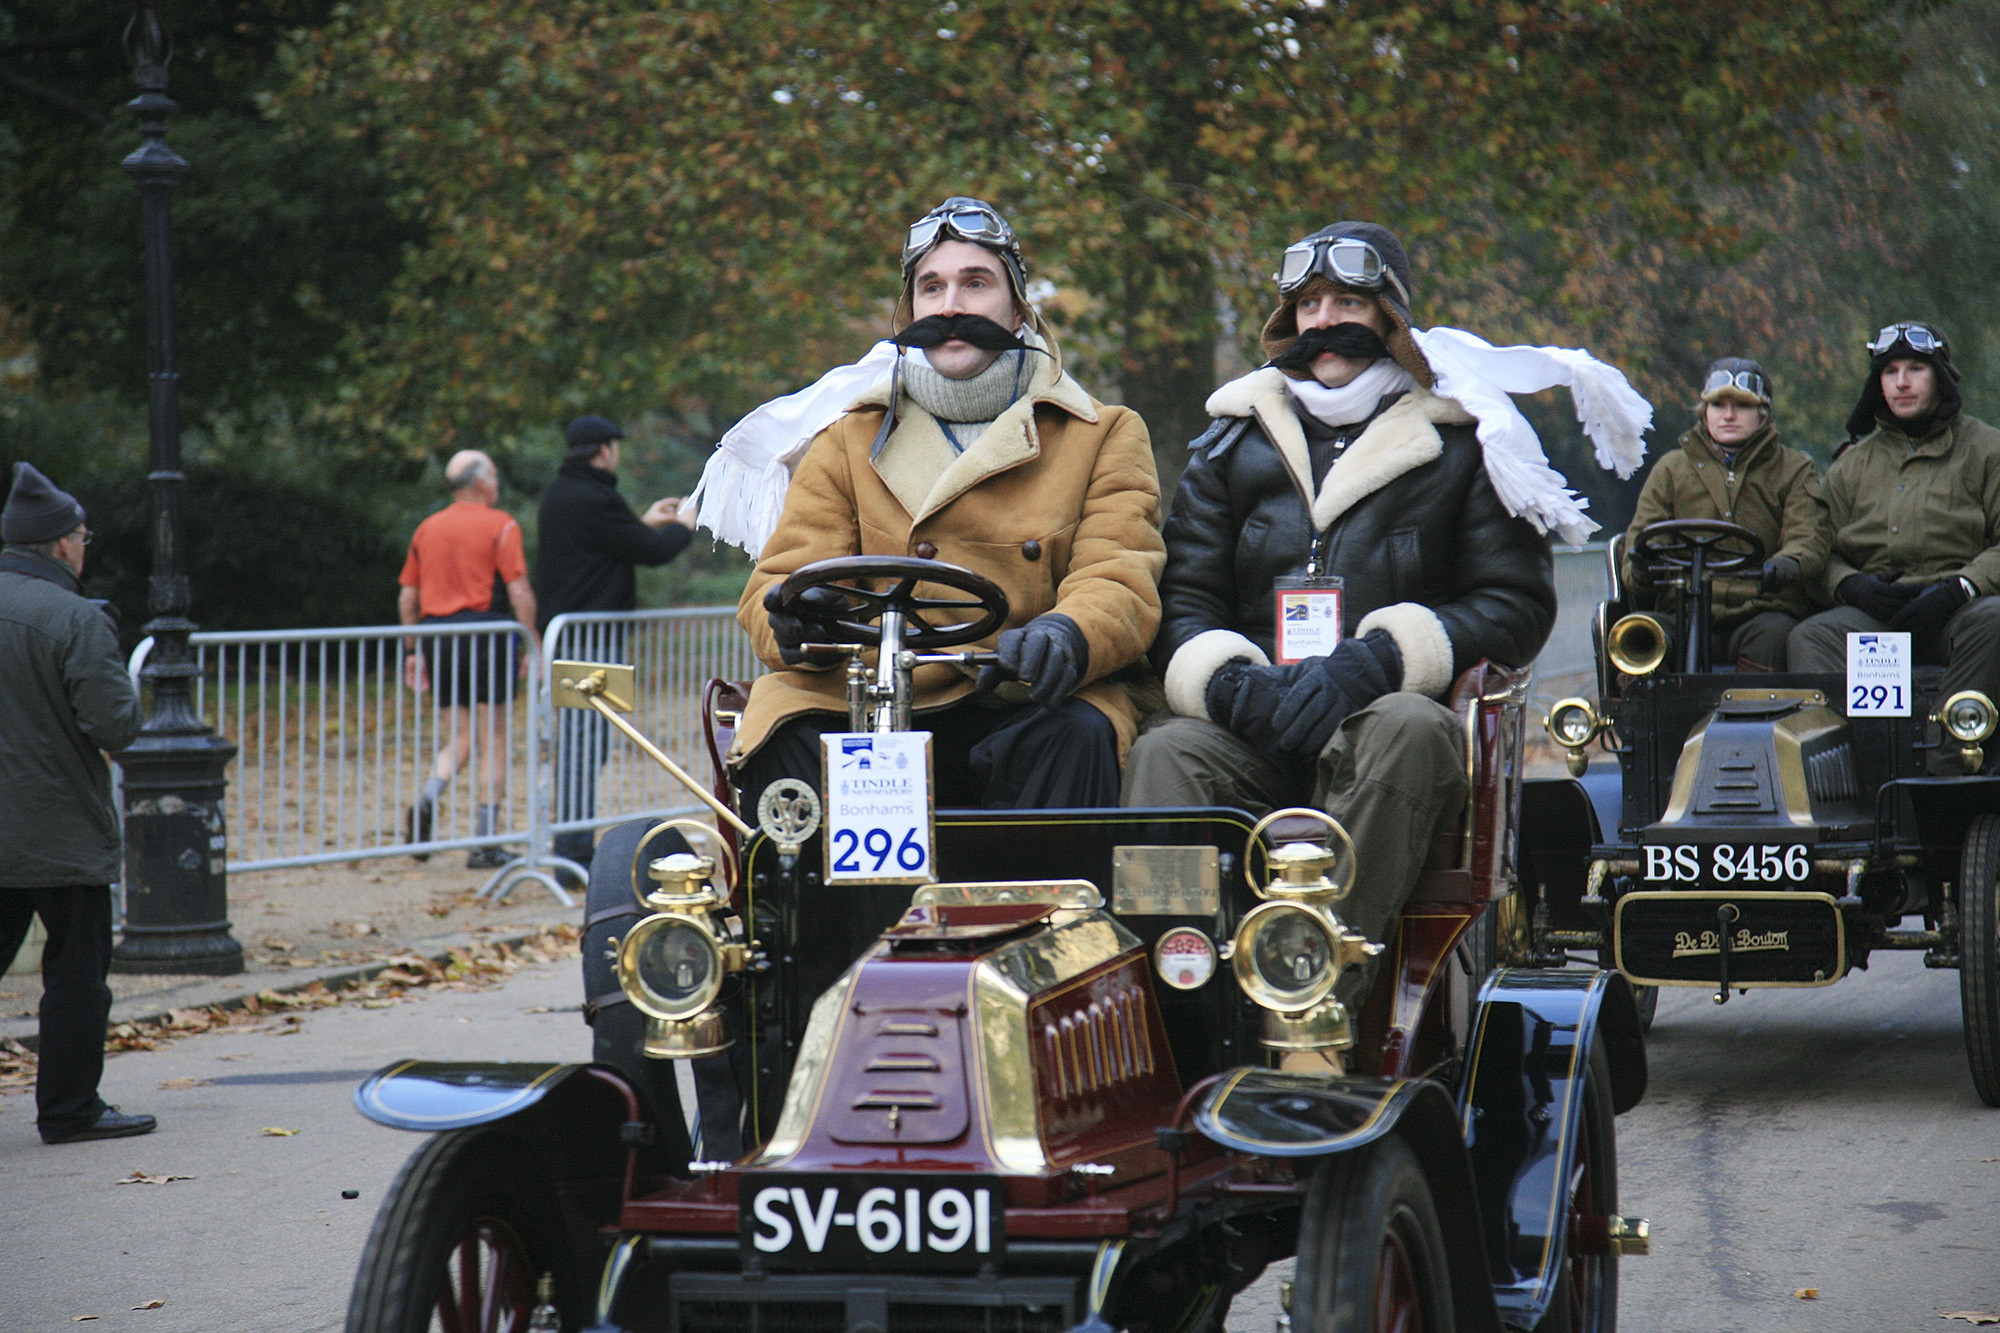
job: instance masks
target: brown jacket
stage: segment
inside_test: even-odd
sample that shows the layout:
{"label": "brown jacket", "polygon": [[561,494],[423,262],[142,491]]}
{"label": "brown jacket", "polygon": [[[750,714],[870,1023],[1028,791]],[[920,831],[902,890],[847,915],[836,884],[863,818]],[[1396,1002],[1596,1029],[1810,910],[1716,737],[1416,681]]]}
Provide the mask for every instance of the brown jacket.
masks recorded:
{"label": "brown jacket", "polygon": [[1764,542],[1768,558],[1783,554],[1800,562],[1800,584],[1777,594],[1758,592],[1759,569],[1713,579],[1712,612],[1716,626],[1729,626],[1760,612],[1775,611],[1802,618],[1813,611],[1810,590],[1816,587],[1827,558],[1832,532],[1818,474],[1808,454],[1779,444],[1776,430],[1767,426],[1738,452],[1733,470],[1728,467],[1703,428],[1699,424],[1680,438],[1680,449],[1661,457],[1644,484],[1626,540],[1628,581],[1636,583],[1631,551],[1644,527],[1668,519],[1717,519],[1740,524]]}
{"label": "brown jacket", "polygon": [[[1160,622],[1157,582],[1164,564],[1157,477],[1145,422],[1128,408],[1098,404],[1051,359],[1026,394],[940,472],[936,467],[938,426],[905,397],[893,436],[874,459],[869,455],[887,403],[886,383],[816,437],[797,466],[780,520],[741,596],[738,618],[771,673],[755,680],[731,761],[753,754],[782,720],[809,710],[846,712],[845,669],[784,668],[763,607],[765,589],[809,562],[853,554],[915,555],[921,543],[935,548],[934,558],[973,570],[996,582],[1009,597],[1008,629],[1055,610],[1075,620],[1089,643],[1088,671],[1076,695],[1105,713],[1118,732],[1121,758],[1135,736],[1141,712],[1116,674],[1142,661]],[[932,664],[916,670],[917,708],[937,708],[971,693],[973,672]],[[962,596],[922,584],[919,595]],[[991,648],[992,637],[966,648]]]}
{"label": "brown jacket", "polygon": [[1900,571],[1905,579],[1927,583],[1960,576],[1970,579],[1980,597],[2000,593],[2000,431],[1962,412],[1943,430],[1919,442],[1885,425],[1846,448],[1829,469],[1826,486],[1836,540],[1823,577],[1826,600],[1835,601],[1839,582],[1857,572],[1884,575]]}

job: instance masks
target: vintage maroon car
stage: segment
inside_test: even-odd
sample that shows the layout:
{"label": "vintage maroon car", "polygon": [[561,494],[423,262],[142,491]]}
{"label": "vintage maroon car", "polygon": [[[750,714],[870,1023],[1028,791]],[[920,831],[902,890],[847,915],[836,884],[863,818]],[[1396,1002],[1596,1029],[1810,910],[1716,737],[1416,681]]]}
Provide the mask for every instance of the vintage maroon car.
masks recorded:
{"label": "vintage maroon car", "polygon": [[[592,1064],[396,1064],[357,1090],[359,1109],[381,1123],[431,1132],[388,1193],[363,1259],[348,1320],[351,1333],[558,1327],[716,1333],[1052,1333],[1120,1328],[1168,1333],[1221,1329],[1231,1299],[1276,1259],[1298,1256],[1286,1303],[1291,1326],[1310,1330],[1613,1329],[1618,1255],[1645,1252],[1645,1223],[1618,1215],[1614,1117],[1641,1099],[1646,1064],[1630,987],[1613,972],[1504,966],[1527,939],[1533,885],[1522,881],[1522,674],[1482,665],[1457,682],[1475,793],[1462,832],[1439,845],[1356,1013],[1332,996],[1342,968],[1376,950],[1341,925],[1337,905],[1362,866],[1335,822],[1310,810],[1254,818],[1228,809],[936,811],[927,882],[829,886],[811,793],[773,802],[733,855],[694,855],[673,826],[638,826],[609,835],[597,859],[585,960],[604,1059]],[[852,558],[802,570],[786,589],[838,582],[857,607],[829,637],[882,645],[852,672],[858,731],[907,725],[907,670],[983,633],[1000,595],[972,574],[933,562]],[[734,1056],[752,1143],[736,1160],[695,1160],[670,1057],[726,1068]],[[1554,848],[1588,841],[1588,804],[1569,783],[1536,804]],[[557,687],[615,717],[619,668],[560,663]],[[859,936],[852,967],[821,988],[805,964]],[[714,689],[710,714],[725,733],[737,699]],[[630,1024],[630,1050],[604,1043],[613,1015]]]}

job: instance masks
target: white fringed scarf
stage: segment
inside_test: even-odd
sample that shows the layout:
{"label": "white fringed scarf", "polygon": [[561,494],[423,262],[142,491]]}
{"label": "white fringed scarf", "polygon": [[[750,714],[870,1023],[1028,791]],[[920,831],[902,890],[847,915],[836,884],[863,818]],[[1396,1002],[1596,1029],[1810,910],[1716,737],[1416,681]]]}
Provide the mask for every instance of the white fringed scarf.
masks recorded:
{"label": "white fringed scarf", "polygon": [[[1524,346],[1497,347],[1464,330],[1443,327],[1410,332],[1436,377],[1435,392],[1458,402],[1476,419],[1486,470],[1507,511],[1574,545],[1583,541],[1600,526],[1586,516],[1587,502],[1568,488],[1565,478],[1550,465],[1534,429],[1508,396],[1564,387],[1570,391],[1581,426],[1600,465],[1628,479],[1643,460],[1653,409],[1618,369],[1574,348]],[[812,439],[890,373],[899,348],[883,340],[853,365],[835,368],[809,387],[759,406],[736,423],[722,438],[690,500],[699,506],[699,522],[718,538],[758,557],[779,521],[793,469]]]}

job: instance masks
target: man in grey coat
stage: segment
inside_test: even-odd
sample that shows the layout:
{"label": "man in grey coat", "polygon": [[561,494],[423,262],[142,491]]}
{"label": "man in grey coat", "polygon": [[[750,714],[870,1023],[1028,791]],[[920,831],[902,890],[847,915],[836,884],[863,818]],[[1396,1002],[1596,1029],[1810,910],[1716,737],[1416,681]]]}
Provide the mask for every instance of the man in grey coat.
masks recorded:
{"label": "man in grey coat", "polygon": [[105,754],[131,745],[141,729],[140,711],[110,621],[79,592],[88,533],[83,507],[27,462],[19,462],[0,523],[0,737],[0,945],[0,959],[12,960],[37,913],[47,933],[42,962],[37,1127],[45,1143],[60,1143],[144,1134],[156,1127],[154,1116],[122,1113],[97,1095],[111,995],[106,980],[112,945],[110,883],[120,877],[120,839]]}

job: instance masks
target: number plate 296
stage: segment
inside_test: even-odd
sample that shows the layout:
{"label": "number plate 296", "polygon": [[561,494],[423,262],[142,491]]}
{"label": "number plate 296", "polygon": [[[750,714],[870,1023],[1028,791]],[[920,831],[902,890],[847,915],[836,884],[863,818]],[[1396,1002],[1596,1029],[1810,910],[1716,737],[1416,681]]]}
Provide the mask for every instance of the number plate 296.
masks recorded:
{"label": "number plate 296", "polygon": [[1641,878],[1646,882],[1775,884],[1804,882],[1813,874],[1808,844],[1682,844],[1678,845],[1649,845],[1641,848]]}
{"label": "number plate 296", "polygon": [[844,1173],[837,1174],[747,1173],[740,1184],[740,1253],[774,1271],[974,1271],[997,1258],[1003,1248],[1004,1192],[997,1178],[987,1176]]}

